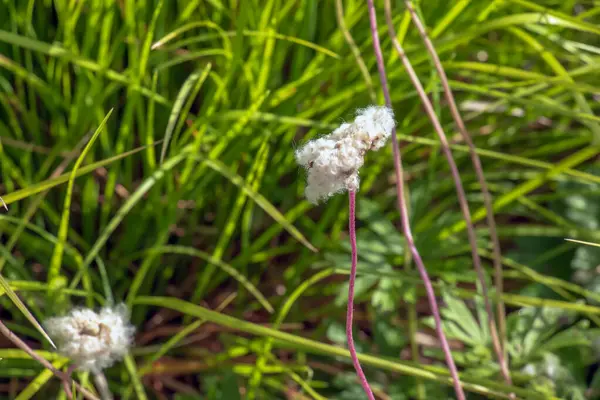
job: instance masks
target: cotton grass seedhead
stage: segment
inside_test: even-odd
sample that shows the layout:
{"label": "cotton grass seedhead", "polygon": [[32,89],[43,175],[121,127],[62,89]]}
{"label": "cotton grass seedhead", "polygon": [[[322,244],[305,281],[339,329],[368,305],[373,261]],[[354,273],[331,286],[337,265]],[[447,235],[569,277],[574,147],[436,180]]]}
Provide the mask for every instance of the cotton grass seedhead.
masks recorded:
{"label": "cotton grass seedhead", "polygon": [[71,311],[67,316],[50,318],[44,324],[50,336],[56,340],[59,353],[71,359],[79,370],[97,372],[112,365],[116,361],[122,359],[127,352],[132,342],[135,329],[129,322],[128,309],[122,304],[113,308],[105,307],[98,313],[86,308],[78,308]]}
{"label": "cotton grass seedhead", "polygon": [[370,106],[364,109],[359,109],[353,123],[344,123],[330,134],[309,142],[295,153],[298,164],[307,169],[308,173],[305,194],[309,201],[316,204],[321,200],[325,200],[334,194],[345,191],[357,191],[359,187],[359,169],[364,163],[364,157],[367,151],[381,149],[391,135],[395,122],[393,118],[393,112],[389,107]]}

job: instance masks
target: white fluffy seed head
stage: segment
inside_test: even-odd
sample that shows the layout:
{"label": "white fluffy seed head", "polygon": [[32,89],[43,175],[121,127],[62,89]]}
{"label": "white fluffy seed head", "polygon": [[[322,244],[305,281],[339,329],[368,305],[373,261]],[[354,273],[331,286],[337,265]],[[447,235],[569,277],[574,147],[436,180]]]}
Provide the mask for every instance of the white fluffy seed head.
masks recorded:
{"label": "white fluffy seed head", "polygon": [[73,309],[67,316],[51,318],[44,323],[49,335],[56,340],[59,353],[71,359],[79,370],[97,372],[103,369],[109,367],[115,362],[123,358],[132,343],[135,329],[129,322],[129,316],[125,304],[113,308],[105,307],[98,314],[92,310],[83,308]]}
{"label": "white fluffy seed head", "polygon": [[390,136],[395,126],[394,115],[392,110],[387,107],[370,106],[368,107],[357,111],[357,116],[354,123],[357,127],[357,130],[366,134],[371,143],[370,149],[378,150],[384,146]]}
{"label": "white fluffy seed head", "polygon": [[395,125],[392,110],[386,107],[370,106],[364,109],[358,110],[356,120],[352,123],[344,123],[330,134],[321,138],[309,142],[295,153],[298,164],[306,168],[308,172],[307,183],[305,194],[308,200],[315,204],[339,192],[346,191],[357,191],[359,187],[359,169],[364,163],[364,156],[367,151],[380,149],[390,136]]}

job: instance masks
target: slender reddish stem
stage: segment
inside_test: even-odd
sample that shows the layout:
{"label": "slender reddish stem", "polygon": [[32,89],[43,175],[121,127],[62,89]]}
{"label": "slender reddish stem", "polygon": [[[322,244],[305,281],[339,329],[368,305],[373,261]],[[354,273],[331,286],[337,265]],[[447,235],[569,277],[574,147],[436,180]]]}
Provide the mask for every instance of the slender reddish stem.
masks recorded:
{"label": "slender reddish stem", "polygon": [[[386,3],[386,18],[393,44],[403,63],[410,79],[424,105],[425,110],[437,134],[442,145],[442,149],[449,165],[456,190],[459,203],[467,228],[467,234],[470,245],[474,268],[476,272],[484,300],[493,347],[498,358],[502,373],[507,383],[511,383],[510,377],[499,338],[493,311],[489,297],[485,277],[477,249],[477,239],[471,217],[468,203],[457,166],[450,149],[448,139],[434,110],[433,106],[411,64],[400,44],[397,40],[391,19],[391,8],[389,0]],[[424,28],[419,19],[411,3],[407,1],[406,4],[420,32],[424,32]]]}
{"label": "slender reddish stem", "polygon": [[355,347],[353,336],[353,321],[354,295],[357,267],[358,259],[358,255],[356,239],[355,213],[356,205],[356,195],[355,191],[349,191],[349,232],[351,247],[352,258],[348,292],[348,303],[346,319],[346,333],[348,346],[353,364],[362,387],[370,400],[376,400],[365,375],[360,364]]}
{"label": "slender reddish stem", "polygon": [[[70,387],[69,380],[66,379],[62,381],[63,385],[63,388],[65,392],[67,399],[71,400],[73,399],[73,395]],[[67,369],[65,373],[66,377],[69,379],[71,379],[72,374],[75,369],[76,369],[76,365],[75,364],[71,364]]]}
{"label": "slender reddish stem", "polygon": [[[501,249],[496,226],[491,196],[479,157],[475,150],[475,146],[460,114],[441,61],[433,44],[427,33],[424,25],[415,10],[411,2],[407,0],[405,3],[413,20],[432,59],[441,81],[447,102],[456,125],[468,147],[470,155],[481,189],[486,210],[486,217],[493,248],[493,261],[494,265],[497,309],[499,330],[499,339],[494,340],[494,345],[505,380],[508,384],[512,384],[506,356],[505,340],[506,336],[505,315],[505,308],[502,300],[503,284]],[[388,11],[390,0],[386,0],[386,17],[391,19],[391,10]],[[392,34],[394,26],[388,23]]]}
{"label": "slender reddish stem", "polygon": [[73,381],[68,375],[56,369],[50,362],[40,355],[38,354],[21,339],[17,336],[5,325],[0,320],[0,333],[2,334],[16,346],[25,352],[44,367],[48,369],[57,377],[62,380],[70,383],[72,382],[83,395],[86,399],[93,400],[99,400],[95,395],[82,387],[78,383]]}
{"label": "slender reddish stem", "polygon": [[[397,198],[398,207],[400,212],[403,232],[412,255],[424,285],[431,310],[435,323],[436,329],[445,357],[452,378],[455,391],[458,400],[465,400],[466,398],[460,382],[457,369],[452,356],[450,348],[442,327],[442,323],[434,291],[429,277],[422,259],[414,242],[410,225],[406,203],[404,195],[404,185],[401,155],[399,149],[395,128],[392,132],[392,145],[396,178]],[[377,22],[373,0],[368,0],[368,5],[373,43],[374,51],[376,56],[379,74],[380,79],[387,107],[392,107],[384,62],[377,31]]]}

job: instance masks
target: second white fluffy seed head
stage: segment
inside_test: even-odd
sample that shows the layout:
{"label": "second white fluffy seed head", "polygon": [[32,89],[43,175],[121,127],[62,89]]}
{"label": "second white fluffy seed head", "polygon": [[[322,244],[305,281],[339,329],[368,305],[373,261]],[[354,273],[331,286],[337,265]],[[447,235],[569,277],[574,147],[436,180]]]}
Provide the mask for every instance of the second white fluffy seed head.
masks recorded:
{"label": "second white fluffy seed head", "polygon": [[306,168],[308,172],[305,194],[308,200],[315,204],[339,192],[346,191],[357,191],[359,187],[358,169],[364,164],[364,154],[370,150],[378,150],[384,146],[391,134],[395,126],[393,111],[389,107],[370,106],[357,111],[357,116],[353,123],[345,123],[328,135],[309,142],[295,153],[298,164]]}
{"label": "second white fluffy seed head", "polygon": [[122,304],[113,308],[105,307],[98,313],[86,308],[73,309],[67,316],[51,318],[44,323],[49,335],[57,342],[59,353],[71,359],[79,370],[97,372],[112,365],[116,361],[124,357],[132,343],[135,329],[129,322],[129,315],[126,306]]}

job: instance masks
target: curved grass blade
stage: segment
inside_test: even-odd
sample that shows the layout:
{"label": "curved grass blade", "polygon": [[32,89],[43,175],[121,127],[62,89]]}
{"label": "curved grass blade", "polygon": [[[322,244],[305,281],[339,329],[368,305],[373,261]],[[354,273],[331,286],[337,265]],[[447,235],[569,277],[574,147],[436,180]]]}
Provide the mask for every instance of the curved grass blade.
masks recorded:
{"label": "curved grass blade", "polygon": [[[21,391],[15,400],[28,400],[35,396],[46,383],[54,376],[53,372],[47,369],[45,369],[33,379],[25,389]],[[68,361],[65,357],[52,363],[55,369],[59,369],[66,365]]]}
{"label": "curved grass blade", "polygon": [[[52,188],[61,184],[68,182],[71,173],[69,172],[52,179],[50,179],[37,183],[25,188],[8,194],[4,197],[4,201],[8,204],[21,200],[30,196]],[[76,172],[76,177],[82,176],[99,168],[105,166],[139,152],[147,148],[147,146],[143,146],[135,149],[91,164],[81,168]],[[154,143],[158,144],[159,142]]]}
{"label": "curved grass blade", "polygon": [[166,130],[160,157],[160,164],[162,164],[166,155],[167,150],[176,126],[180,116],[180,113],[192,89],[195,85],[196,81],[198,81],[200,86],[204,82],[211,68],[211,64],[209,63],[204,67],[202,71],[198,70],[190,75],[183,84],[177,96],[171,112]]}
{"label": "curved grass blade", "polygon": [[158,103],[167,106],[171,105],[168,99],[151,91],[151,90],[143,86],[133,83],[129,77],[116,71],[107,68],[89,59],[77,55],[58,45],[45,43],[40,41],[0,29],[0,41],[7,43],[54,57],[68,61],[85,69],[102,74],[111,80],[126,85],[139,92],[146,97],[152,98]]}
{"label": "curved grass blade", "polygon": [[[599,154],[600,150],[600,146],[590,146],[582,149],[568,156],[558,163],[552,168],[543,173],[539,174],[536,178],[531,179],[519,185],[509,192],[499,197],[494,201],[493,210],[497,211],[515,201],[520,197],[524,196],[536,189],[546,182],[550,178],[559,174],[567,169],[572,168]],[[444,239],[466,228],[464,220],[456,223],[451,227],[441,231],[439,237]],[[486,217],[487,211],[482,207],[473,212],[472,217],[474,223]]]}
{"label": "curved grass blade", "polygon": [[58,278],[60,274],[60,270],[64,251],[64,247],[67,237],[70,214],[71,201],[73,192],[75,179],[79,168],[106,124],[114,109],[111,109],[104,118],[79,156],[76,161],[73,168],[70,173],[63,208],[63,212],[61,218],[58,235],[57,234],[58,241],[52,256],[47,279],[51,287],[52,282]]}
{"label": "curved grass blade", "polygon": [[[236,228],[240,223],[240,215],[247,199],[247,195],[244,191],[240,190],[235,201],[228,211],[228,216],[215,247],[212,258],[220,261],[229,245],[230,241]],[[260,185],[260,181],[268,160],[268,156],[270,147],[268,140],[264,140],[256,154],[255,160],[250,168],[245,180],[246,184],[256,192]],[[213,277],[215,265],[209,264],[198,278],[196,289],[192,297],[192,301],[196,301],[201,298]],[[270,312],[274,312],[270,305],[267,308]]]}
{"label": "curved grass blade", "polygon": [[211,21],[203,20],[189,23],[176,29],[154,43],[151,47],[152,50],[158,49],[158,48],[171,41],[185,32],[195,28],[204,27],[210,28],[216,30],[223,39],[223,45],[224,49],[227,53],[231,53],[231,45],[229,37],[225,33],[223,29],[218,25]]}
{"label": "curved grass blade", "polygon": [[[185,314],[199,318],[242,332],[271,338],[278,342],[282,342],[297,348],[305,349],[312,353],[343,357],[350,360],[350,354],[346,349],[336,346],[309,339],[235,318],[176,298],[153,296],[142,296],[135,299],[135,304],[169,308]],[[447,370],[443,368],[423,366],[408,362],[400,362],[360,353],[359,358],[362,363],[378,368],[445,384],[452,385],[452,381]],[[466,390],[500,398],[509,398],[509,394],[513,393],[525,399],[558,400],[555,396],[549,397],[543,394],[493,381],[470,376],[462,376],[461,382]]]}
{"label": "curved grass blade", "polygon": [[566,238],[565,239],[565,240],[570,242],[582,244],[590,246],[600,247],[600,244],[591,242],[583,241],[574,239]]}
{"label": "curved grass blade", "polygon": [[[573,84],[573,80],[568,73],[566,69],[552,53],[545,51],[545,47],[531,35],[521,29],[514,27],[512,27],[507,30],[532,48],[535,52],[540,54],[540,56],[557,75],[565,79]],[[581,111],[590,115],[594,115],[593,111],[582,93],[573,89],[572,94],[577,104]],[[596,143],[600,142],[600,126],[597,121],[586,121],[585,123],[593,133]]]}
{"label": "curved grass blade", "polygon": [[252,188],[246,183],[242,177],[228,169],[224,164],[217,160],[213,160],[205,159],[201,157],[196,157],[202,161],[209,167],[222,175],[245,192],[250,198],[277,222],[283,226],[293,237],[313,252],[319,252],[302,234],[298,229],[294,226],[262,195],[252,190]]}
{"label": "curved grass blade", "polygon": [[[340,59],[340,55],[324,47],[303,39],[297,37],[286,35],[271,31],[267,32],[257,31],[244,29],[241,34],[245,36],[266,37],[266,38],[271,37],[280,40],[286,41],[297,44],[301,46],[306,47],[333,58]],[[167,47],[170,51],[193,44],[204,42],[220,36],[225,38],[236,37],[239,33],[236,31],[223,31],[222,33],[216,34],[207,34],[199,35],[183,39]],[[164,44],[172,40],[174,36],[165,41],[165,37],[153,45],[153,49],[159,48]],[[225,52],[230,54],[230,50],[224,43]]]}
{"label": "curved grass blade", "polygon": [[[31,281],[10,281],[9,284],[14,292],[42,292],[46,291],[50,288],[47,283]],[[65,289],[62,289],[65,294],[71,296],[83,297],[90,296],[88,292],[81,290],[63,288]],[[104,304],[104,301],[103,297],[96,293],[94,293],[94,297],[100,304]],[[1,287],[0,289],[0,297],[6,293]]]}
{"label": "curved grass blade", "polygon": [[142,383],[140,377],[135,361],[131,355],[132,354],[127,354],[124,359],[124,363],[129,374],[131,378],[132,385],[135,392],[138,400],[148,400],[147,396]]}
{"label": "curved grass blade", "polygon": [[579,18],[573,17],[571,16],[541,5],[532,2],[528,0],[509,0],[509,2],[515,3],[532,10],[539,11],[543,17],[544,20],[558,20],[563,25],[581,31],[600,35],[600,28],[598,25],[587,22]]}
{"label": "curved grass blade", "polygon": [[56,346],[49,336],[42,327],[36,319],[21,300],[13,290],[7,280],[0,273],[0,287],[6,294],[13,303],[23,314],[26,318],[42,335],[52,346],[54,349]]}
{"label": "curved grass blade", "polygon": [[[509,293],[503,293],[500,298],[507,304],[519,307],[548,307],[571,311],[592,316],[600,315],[600,307],[585,304],[575,303],[558,300],[520,295]],[[359,275],[366,275],[380,277],[389,277],[400,278],[412,285],[421,285],[421,282],[417,276],[400,271],[385,272],[368,270],[366,271],[359,271]],[[454,295],[463,299],[475,299],[481,295],[473,290],[454,287],[447,290]],[[335,268],[335,272],[341,274],[349,274],[350,270],[347,268]],[[442,288],[442,284],[436,283],[432,283],[435,288]]]}
{"label": "curved grass blade", "polygon": [[[303,282],[292,292],[281,307],[273,324],[273,329],[278,330],[295,302],[306,290],[321,280],[331,276],[335,271],[331,268],[319,272]],[[263,373],[261,369],[257,367],[260,365],[264,365],[267,357],[271,355],[271,351],[273,344],[273,338],[267,338],[262,348],[262,351],[258,356],[255,367],[252,372],[249,383],[249,394],[255,392],[259,389]]]}
{"label": "curved grass blade", "polygon": [[[143,182],[121,207],[102,232],[84,259],[82,267],[71,283],[72,288],[76,286],[81,278],[82,274],[86,273],[87,269],[91,263],[98,255],[100,251],[111,235],[129,212],[156,183],[163,178],[166,172],[170,170],[188,156],[185,152],[180,154],[166,161],[161,168],[157,169],[152,175]],[[143,277],[138,280],[139,270],[130,289],[129,297],[137,291],[136,285],[141,285],[141,280]]]}
{"label": "curved grass blade", "polygon": [[219,259],[214,257],[207,253],[190,247],[182,246],[168,245],[152,249],[148,252],[152,253],[189,255],[190,256],[199,258],[218,267],[238,281],[246,290],[253,295],[266,310],[270,313],[275,312],[272,306],[260,291],[244,276],[238,272],[235,268]]}
{"label": "curved grass blade", "polygon": [[[139,374],[143,376],[152,370],[153,364],[166,354],[187,336],[193,332],[203,324],[207,322],[202,319],[197,319],[197,320],[186,326],[174,335],[157,350],[139,369]],[[226,308],[237,296],[237,292],[232,292],[215,310],[219,312]]]}

